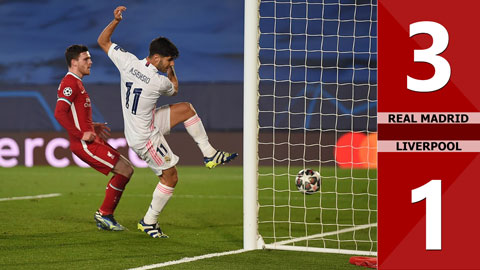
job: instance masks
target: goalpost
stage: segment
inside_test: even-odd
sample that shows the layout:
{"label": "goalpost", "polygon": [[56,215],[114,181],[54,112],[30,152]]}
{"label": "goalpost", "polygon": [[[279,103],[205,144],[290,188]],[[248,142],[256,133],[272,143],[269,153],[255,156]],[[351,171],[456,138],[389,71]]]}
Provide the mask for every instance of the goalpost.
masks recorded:
{"label": "goalpost", "polygon": [[[322,252],[375,256],[377,248],[376,137],[377,63],[376,31],[377,23],[377,0],[245,0],[244,58],[244,170],[244,249],[275,249]],[[319,172],[321,176],[321,190],[309,196],[297,191],[295,180],[297,173],[303,168],[310,168]]]}

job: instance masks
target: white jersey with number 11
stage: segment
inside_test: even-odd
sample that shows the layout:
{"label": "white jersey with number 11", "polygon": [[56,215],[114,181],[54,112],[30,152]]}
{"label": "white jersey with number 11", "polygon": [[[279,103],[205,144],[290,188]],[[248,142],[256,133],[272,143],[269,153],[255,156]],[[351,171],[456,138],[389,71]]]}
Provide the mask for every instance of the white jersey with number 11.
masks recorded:
{"label": "white jersey with number 11", "polygon": [[150,63],[145,59],[140,60],[134,55],[124,50],[113,42],[109,49],[108,55],[120,72],[121,78],[121,98],[124,122],[125,136],[129,146],[136,149],[144,148],[147,142],[151,136],[158,132],[158,128],[154,126],[154,116],[157,100],[161,95],[170,96],[175,93],[174,86],[166,76],[159,74],[157,68]]}

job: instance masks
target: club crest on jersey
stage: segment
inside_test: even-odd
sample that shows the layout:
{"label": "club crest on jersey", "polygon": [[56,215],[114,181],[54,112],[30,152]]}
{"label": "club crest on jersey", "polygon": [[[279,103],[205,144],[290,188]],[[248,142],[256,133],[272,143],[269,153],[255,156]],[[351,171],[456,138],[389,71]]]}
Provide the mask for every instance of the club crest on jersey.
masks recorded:
{"label": "club crest on jersey", "polygon": [[63,89],[63,95],[68,97],[69,95],[70,97],[73,92],[71,88],[69,87],[67,87]]}

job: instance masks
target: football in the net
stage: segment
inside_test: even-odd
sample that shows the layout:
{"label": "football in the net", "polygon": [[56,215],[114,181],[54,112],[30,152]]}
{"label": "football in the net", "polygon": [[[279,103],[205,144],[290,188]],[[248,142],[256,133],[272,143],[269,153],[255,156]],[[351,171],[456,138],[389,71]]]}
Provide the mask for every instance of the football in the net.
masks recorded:
{"label": "football in the net", "polygon": [[321,186],[321,179],[320,174],[316,171],[307,168],[300,171],[299,172],[296,177],[295,182],[297,189],[301,192],[309,195],[319,191]]}

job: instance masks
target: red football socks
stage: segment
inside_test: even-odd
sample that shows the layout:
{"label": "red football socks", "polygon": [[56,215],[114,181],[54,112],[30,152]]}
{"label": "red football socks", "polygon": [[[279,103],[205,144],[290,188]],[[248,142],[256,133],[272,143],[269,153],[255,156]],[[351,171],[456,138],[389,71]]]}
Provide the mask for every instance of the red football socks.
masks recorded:
{"label": "red football socks", "polygon": [[105,198],[99,210],[102,215],[109,215],[113,213],[121,197],[125,187],[129,180],[129,178],[119,174],[115,174],[111,179],[107,185]]}

